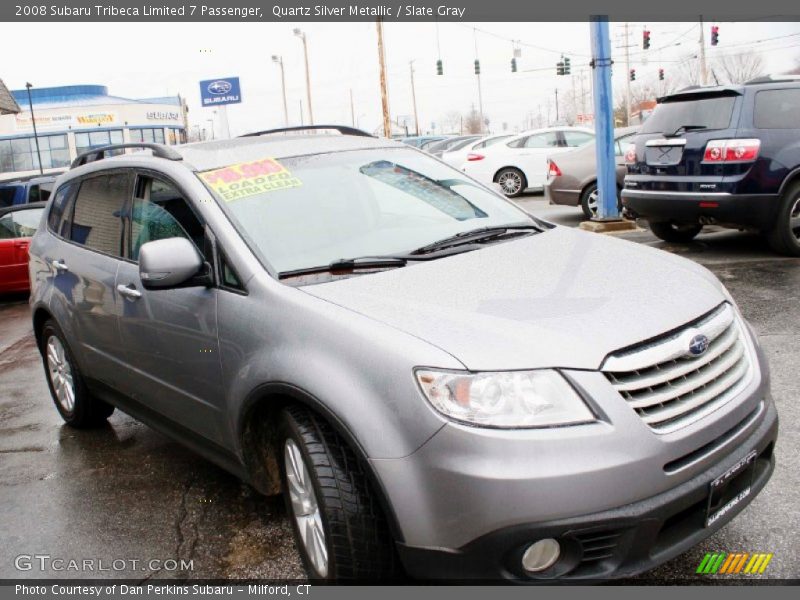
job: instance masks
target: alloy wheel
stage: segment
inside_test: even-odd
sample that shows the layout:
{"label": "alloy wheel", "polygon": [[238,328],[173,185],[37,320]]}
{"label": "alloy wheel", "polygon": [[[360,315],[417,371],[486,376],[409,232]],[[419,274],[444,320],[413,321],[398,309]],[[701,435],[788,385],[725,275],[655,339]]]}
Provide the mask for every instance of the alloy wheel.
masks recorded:
{"label": "alloy wheel", "polygon": [[800,197],[798,197],[791,209],[789,213],[789,224],[791,232],[796,239],[800,240]]}
{"label": "alloy wheel", "polygon": [[325,534],[318,502],[314,490],[312,481],[299,447],[292,438],[285,441],[284,455],[285,467],[292,508],[301,540],[311,563],[317,574],[321,577],[326,577],[328,573],[328,554]]}
{"label": "alloy wheel", "polygon": [[587,201],[587,205],[589,210],[593,216],[597,216],[598,212],[598,200],[599,196],[598,189],[596,188],[589,195]]}
{"label": "alloy wheel", "polygon": [[55,336],[51,336],[48,340],[46,346],[46,354],[48,369],[48,374],[58,402],[67,413],[71,413],[75,405],[75,391],[72,370],[66,355],[64,347],[60,340]]}
{"label": "alloy wheel", "polygon": [[517,193],[520,191],[522,184],[522,180],[518,173],[510,171],[504,171],[498,178],[497,182],[501,187],[506,195],[512,195]]}

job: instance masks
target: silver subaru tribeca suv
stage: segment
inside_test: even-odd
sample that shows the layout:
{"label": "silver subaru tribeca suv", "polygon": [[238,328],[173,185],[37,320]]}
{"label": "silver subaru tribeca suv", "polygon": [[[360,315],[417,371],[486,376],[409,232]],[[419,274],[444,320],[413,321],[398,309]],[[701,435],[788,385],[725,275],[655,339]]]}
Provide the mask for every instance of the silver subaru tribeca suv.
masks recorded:
{"label": "silver subaru tribeca suv", "polygon": [[179,440],[268,495],[283,492],[304,566],[312,578],[512,579],[521,581],[597,579],[635,575],[676,556],[723,527],[766,485],[774,466],[777,417],[770,395],[767,367],[756,338],[723,285],[706,269],[680,257],[620,240],[552,225],[527,214],[493,191],[421,151],[340,126],[321,133],[282,130],[176,147],[146,145],[145,151],[106,157],[119,146],[83,154],[59,181],[30,249],[33,325],[56,408],[69,425],[82,428],[102,423],[116,408]]}

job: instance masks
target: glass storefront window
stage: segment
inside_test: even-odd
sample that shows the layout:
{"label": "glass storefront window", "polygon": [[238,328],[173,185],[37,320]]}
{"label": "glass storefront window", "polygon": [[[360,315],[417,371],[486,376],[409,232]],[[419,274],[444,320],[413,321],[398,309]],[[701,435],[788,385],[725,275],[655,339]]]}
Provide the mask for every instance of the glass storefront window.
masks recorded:
{"label": "glass storefront window", "polygon": [[[123,144],[123,139],[122,130],[111,130],[107,131],[98,131],[75,133],[76,150],[78,154],[100,147],[115,144]],[[117,150],[109,153],[110,155],[121,154],[123,150]]]}
{"label": "glass storefront window", "polygon": [[[0,173],[38,170],[39,166],[35,139],[32,137],[16,138],[8,140],[0,140]],[[44,169],[67,167],[70,163],[70,159],[66,134],[59,135],[43,135],[38,138],[42,164]]]}
{"label": "glass storefront window", "polygon": [[131,129],[130,134],[131,142],[138,143],[158,143],[162,144],[165,143],[164,128],[143,128],[141,129]]}

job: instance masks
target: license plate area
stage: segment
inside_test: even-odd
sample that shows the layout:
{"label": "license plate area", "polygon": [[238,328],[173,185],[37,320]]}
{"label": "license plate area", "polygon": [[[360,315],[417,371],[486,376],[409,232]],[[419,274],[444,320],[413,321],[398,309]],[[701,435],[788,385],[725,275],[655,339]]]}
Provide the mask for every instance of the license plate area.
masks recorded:
{"label": "license plate area", "polygon": [[720,476],[710,483],[709,494],[705,523],[705,527],[709,527],[743,501],[750,495],[754,475],[757,452],[753,450],[746,456]]}
{"label": "license plate area", "polygon": [[651,166],[671,166],[678,165],[681,161],[684,148],[678,145],[653,145],[645,147],[645,159],[647,164]]}

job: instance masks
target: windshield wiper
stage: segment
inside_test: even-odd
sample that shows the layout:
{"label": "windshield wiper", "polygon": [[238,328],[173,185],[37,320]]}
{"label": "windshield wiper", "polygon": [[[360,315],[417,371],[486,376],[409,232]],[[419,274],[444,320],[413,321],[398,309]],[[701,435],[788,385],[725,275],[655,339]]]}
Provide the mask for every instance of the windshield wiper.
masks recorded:
{"label": "windshield wiper", "polygon": [[311,274],[328,272],[332,273],[345,272],[351,272],[357,269],[371,269],[380,268],[403,267],[410,261],[423,260],[428,260],[426,258],[398,255],[386,255],[382,256],[367,256],[337,259],[326,265],[322,265],[280,272],[278,277],[281,279]]}
{"label": "windshield wiper", "polygon": [[671,137],[681,134],[679,133],[695,130],[700,130],[707,129],[707,126],[703,125],[694,125],[688,124],[679,126],[676,130],[669,134],[664,133],[665,137]]}
{"label": "windshield wiper", "polygon": [[485,241],[513,231],[522,231],[529,230],[537,232],[544,231],[539,225],[525,223],[501,226],[485,227],[466,231],[436,241],[411,251],[409,254],[415,256],[461,245]]}

